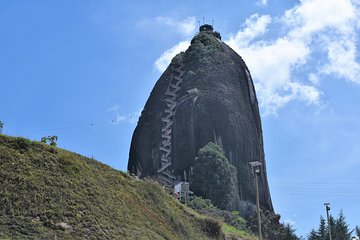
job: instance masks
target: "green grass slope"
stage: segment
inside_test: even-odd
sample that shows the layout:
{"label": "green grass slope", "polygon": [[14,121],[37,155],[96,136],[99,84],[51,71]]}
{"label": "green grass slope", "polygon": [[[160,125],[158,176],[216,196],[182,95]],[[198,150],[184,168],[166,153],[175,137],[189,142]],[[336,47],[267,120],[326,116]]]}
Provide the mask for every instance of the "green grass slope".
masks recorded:
{"label": "green grass slope", "polygon": [[170,196],[157,184],[151,181],[138,181],[124,173],[115,170],[94,160],[55,147],[21,138],[16,138],[0,135],[0,239],[225,239],[220,222],[199,215],[180,204]]}

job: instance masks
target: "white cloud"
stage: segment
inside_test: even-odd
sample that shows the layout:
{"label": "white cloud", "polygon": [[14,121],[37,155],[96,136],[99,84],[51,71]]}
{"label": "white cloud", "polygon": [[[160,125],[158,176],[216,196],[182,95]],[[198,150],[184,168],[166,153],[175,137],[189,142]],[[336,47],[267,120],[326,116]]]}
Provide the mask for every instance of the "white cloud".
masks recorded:
{"label": "white cloud", "polygon": [[265,110],[265,114],[271,113],[275,114],[278,109],[284,106],[291,101],[298,99],[310,104],[315,104],[319,102],[320,92],[314,87],[301,84],[292,77],[292,71],[305,63],[309,55],[310,51],[309,47],[301,41],[284,36],[280,37],[273,41],[269,42],[265,42],[262,40],[253,40],[265,34],[272,19],[268,16],[264,16],[252,15],[246,22],[243,28],[235,35],[230,37],[226,42],[231,47],[240,55],[244,58],[252,74],[256,87],[258,97],[261,105]]}
{"label": "white cloud", "polygon": [[267,0],[258,0],[257,3],[257,5],[264,6],[266,6],[268,2]]}
{"label": "white cloud", "polygon": [[266,32],[268,26],[271,22],[271,17],[267,15],[263,16],[259,16],[258,14],[253,14],[250,18],[246,19],[246,21],[242,30],[237,32],[233,37],[232,35],[228,41],[229,45],[240,47],[243,46],[246,46],[252,41]]}
{"label": "white cloud", "polygon": [[313,73],[310,73],[308,76],[308,80],[313,84],[315,85],[319,83],[319,76],[318,78],[317,74]]}
{"label": "white cloud", "polygon": [[167,25],[184,35],[187,36],[191,35],[195,32],[196,26],[196,18],[194,17],[187,17],[186,19],[182,20],[175,19],[171,17],[157,17],[156,20],[160,23]]}
{"label": "white cloud", "polygon": [[341,78],[344,78],[353,82],[360,84],[360,64],[356,60],[356,54],[357,50],[356,48],[355,41],[350,41],[349,39],[345,39],[340,42],[331,42],[327,44],[328,52],[328,56],[329,62],[322,68],[321,72],[328,75],[334,74]]}
{"label": "white cloud", "polygon": [[292,32],[300,33],[300,35],[312,34],[312,33],[323,30],[325,28],[333,27],[344,30],[349,27],[343,24],[349,20],[355,17],[355,10],[354,6],[350,0],[327,0],[325,5],[323,0],[300,0],[301,3],[293,8],[285,12],[283,17],[284,23],[288,24],[293,30]]}
{"label": "white cloud", "polygon": [[189,46],[190,45],[190,41],[183,41],[181,42],[180,42],[171,48],[165,51],[155,62],[155,66],[158,71],[161,72],[165,71],[165,70],[171,61],[172,58],[176,56],[175,55],[181,52],[186,50]]}
{"label": "white cloud", "polygon": [[[357,47],[358,31],[360,27],[360,3],[354,0],[327,0],[325,4],[323,0],[300,0],[299,4],[288,10],[282,16],[273,18],[268,15],[260,15],[256,14],[249,17],[237,33],[229,35],[225,42],[243,57],[251,72],[255,84],[260,105],[265,114],[276,114],[278,109],[293,101],[301,101],[306,104],[319,105],[322,92],[318,87],[318,83],[329,76],[340,78],[360,84],[360,70],[359,55]],[[160,71],[164,70],[175,55],[188,47],[188,41],[184,41],[165,51],[155,63],[156,68]],[[282,34],[271,39],[266,37],[266,33],[271,32],[273,26],[279,27],[279,23],[283,29]],[[266,4],[268,1],[259,1]]]}
{"label": "white cloud", "polygon": [[[340,78],[359,83],[360,65],[356,60],[358,52],[356,46],[356,42],[358,38],[358,33],[360,17],[360,4],[350,0],[328,0],[325,5],[322,0],[303,0],[301,4],[287,11],[282,20],[288,27],[292,28],[288,35],[305,43],[308,45],[313,44],[313,49],[318,48],[327,54],[327,62],[319,68],[319,76],[324,75],[329,75],[333,74]],[[319,45],[314,45],[316,38],[321,40]]]}
{"label": "white cloud", "polygon": [[[266,16],[252,15],[235,36],[231,36],[227,43],[244,58],[252,73],[262,109],[267,113],[274,113],[290,101],[299,100],[309,104],[320,104],[321,91],[314,86],[326,75],[332,74],[351,81],[360,83],[357,77],[360,73],[360,66],[356,59],[356,33],[357,24],[360,18],[358,14],[359,10],[350,0],[330,0],[325,3],[321,0],[302,0],[300,4],[285,12],[279,21],[286,28],[286,32],[273,41],[255,40],[254,38],[264,37],[264,33],[271,28],[271,22],[263,20],[270,18]],[[304,67],[310,68],[310,59],[319,57],[319,49],[327,61],[319,66],[312,66],[312,74],[305,73],[297,74]],[[307,79],[297,75],[309,76]],[[241,39],[237,36],[246,36]],[[306,80],[310,80],[306,85]],[[252,34],[244,34],[248,32]]]}
{"label": "white cloud", "polygon": [[133,113],[125,114],[121,114],[120,111],[120,107],[118,104],[114,104],[114,105],[108,108],[107,111],[109,113],[112,115],[111,123],[115,125],[123,122],[134,123],[136,123],[141,114],[141,111],[138,111]]}

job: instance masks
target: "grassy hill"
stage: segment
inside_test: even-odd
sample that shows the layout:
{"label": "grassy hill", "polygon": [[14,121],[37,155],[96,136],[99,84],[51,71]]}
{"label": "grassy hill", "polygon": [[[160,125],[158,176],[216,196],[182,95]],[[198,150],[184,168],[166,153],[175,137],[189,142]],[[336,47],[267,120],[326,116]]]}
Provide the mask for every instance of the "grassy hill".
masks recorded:
{"label": "grassy hill", "polygon": [[[0,239],[225,239],[238,239],[243,234],[218,221],[198,214],[179,203],[162,189],[158,184],[150,180],[139,181],[124,173],[113,169],[97,161],[43,143],[0,135]],[[246,239],[253,239],[245,235]]]}

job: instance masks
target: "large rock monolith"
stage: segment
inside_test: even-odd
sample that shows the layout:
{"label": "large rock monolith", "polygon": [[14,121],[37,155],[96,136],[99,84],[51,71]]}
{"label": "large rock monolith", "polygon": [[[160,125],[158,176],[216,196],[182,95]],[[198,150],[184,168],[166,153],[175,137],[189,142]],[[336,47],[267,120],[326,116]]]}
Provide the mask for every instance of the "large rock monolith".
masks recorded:
{"label": "large rock monolith", "polygon": [[146,103],[133,135],[129,157],[128,170],[140,177],[154,177],[162,183],[170,186],[178,181],[188,180],[198,150],[210,142],[214,142],[222,148],[227,159],[237,169],[236,178],[237,186],[235,198],[231,208],[242,211],[251,204],[255,204],[255,195],[254,178],[249,162],[258,161],[262,163],[262,170],[259,177],[260,201],[261,209],[273,211],[266,173],[261,122],[256,94],[250,72],[242,58],[221,40],[220,34],[214,31],[210,25],[205,25],[200,28],[200,32],[192,39],[190,48],[175,57],[155,85]]}

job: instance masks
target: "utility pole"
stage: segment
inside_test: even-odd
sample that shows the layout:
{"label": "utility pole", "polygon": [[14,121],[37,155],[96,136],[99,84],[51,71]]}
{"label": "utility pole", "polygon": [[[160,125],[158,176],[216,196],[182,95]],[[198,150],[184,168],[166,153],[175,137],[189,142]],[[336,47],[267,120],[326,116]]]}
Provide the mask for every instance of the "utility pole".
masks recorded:
{"label": "utility pole", "polygon": [[329,240],[332,240],[331,231],[330,216],[329,218],[330,205],[329,207],[330,203],[324,203],[326,209],[327,217],[328,226],[329,236]]}
{"label": "utility pole", "polygon": [[261,220],[260,210],[259,195],[258,178],[258,177],[260,174],[260,168],[262,165],[263,164],[258,161],[253,161],[255,162],[249,162],[252,168],[252,170],[255,176],[256,194],[257,215],[258,221],[258,222],[259,240],[262,240]]}

